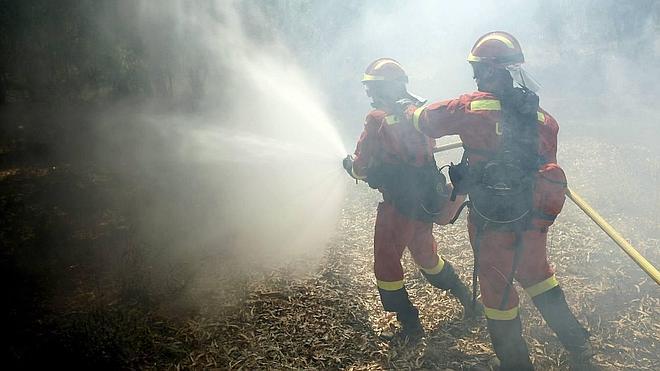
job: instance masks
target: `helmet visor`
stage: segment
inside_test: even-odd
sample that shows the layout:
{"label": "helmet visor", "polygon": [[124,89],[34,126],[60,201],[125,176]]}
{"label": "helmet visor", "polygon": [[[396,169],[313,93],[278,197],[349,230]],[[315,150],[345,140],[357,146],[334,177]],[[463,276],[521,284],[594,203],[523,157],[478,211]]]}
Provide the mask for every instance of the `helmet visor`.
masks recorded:
{"label": "helmet visor", "polygon": [[506,69],[510,74],[513,80],[520,86],[529,90],[533,92],[538,92],[541,86],[527,71],[522,68],[521,64],[517,63],[518,64],[512,64],[507,66]]}

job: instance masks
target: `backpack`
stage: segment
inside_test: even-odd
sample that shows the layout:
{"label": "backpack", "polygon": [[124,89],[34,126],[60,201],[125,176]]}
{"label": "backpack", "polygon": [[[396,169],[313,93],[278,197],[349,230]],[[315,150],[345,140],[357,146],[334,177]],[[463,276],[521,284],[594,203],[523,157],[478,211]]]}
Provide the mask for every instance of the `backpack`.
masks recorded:
{"label": "backpack", "polygon": [[384,197],[391,202],[399,213],[407,217],[424,222],[433,222],[441,215],[450,195],[446,178],[437,167],[436,163],[433,161],[419,167],[405,163],[393,164],[382,164],[368,170],[367,181],[370,187],[383,190]]}
{"label": "backpack", "polygon": [[[458,190],[466,192],[469,196],[471,208],[476,226],[509,230],[522,230],[527,228],[534,213],[534,191],[538,167],[545,162],[538,154],[538,131],[537,120],[538,98],[533,92],[517,88],[501,98],[502,115],[500,144],[497,150],[492,152],[465,147],[462,162],[449,172],[453,182],[458,174]],[[477,164],[469,164],[467,157],[471,152],[489,159]]]}
{"label": "backpack", "polygon": [[[385,199],[390,201],[399,213],[409,218],[424,222],[433,222],[441,215],[448,200],[450,193],[445,175],[439,170],[432,153],[423,165],[417,166],[402,161],[395,164],[380,160],[368,168],[366,181],[372,189],[382,189]],[[398,104],[402,105],[411,104],[418,106],[423,102],[417,100],[401,100]],[[408,157],[408,151],[404,145],[403,157]]]}

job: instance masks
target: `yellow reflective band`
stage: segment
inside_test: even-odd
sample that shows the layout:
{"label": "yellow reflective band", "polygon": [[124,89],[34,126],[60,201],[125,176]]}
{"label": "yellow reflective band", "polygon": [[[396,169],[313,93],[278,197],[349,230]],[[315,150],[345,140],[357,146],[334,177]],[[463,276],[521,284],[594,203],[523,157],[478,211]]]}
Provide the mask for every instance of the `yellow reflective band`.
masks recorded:
{"label": "yellow reflective band", "polygon": [[395,281],[385,281],[377,280],[377,284],[378,288],[388,291],[395,291],[403,288],[404,286],[403,280]]}
{"label": "yellow reflective band", "polygon": [[543,293],[548,291],[553,288],[559,285],[559,283],[554,274],[552,276],[540,282],[525,289],[528,295],[532,298]]}
{"label": "yellow reflective band", "polygon": [[399,118],[395,115],[388,115],[390,116],[386,116],[385,119],[388,125],[393,125],[399,123]]}
{"label": "yellow reflective band", "polygon": [[538,121],[543,122],[545,122],[545,116],[543,112],[537,111],[537,117]]}
{"label": "yellow reflective band", "polygon": [[483,110],[492,111],[497,111],[501,110],[501,105],[499,100],[475,100],[477,101],[472,101],[470,104],[470,110],[473,111],[479,111]]}
{"label": "yellow reflective band", "polygon": [[422,113],[426,107],[424,106],[422,106],[415,110],[414,114],[413,115],[413,125],[417,131],[420,131],[419,124],[419,119]]}
{"label": "yellow reflective band", "polygon": [[427,268],[429,269],[420,266],[421,269],[426,273],[430,275],[435,275],[440,273],[443,269],[445,264],[444,260],[440,257],[439,258],[438,256],[439,260],[436,266],[432,268]]}
{"label": "yellow reflective band", "polygon": [[467,58],[467,61],[472,62],[478,62],[482,60],[482,58],[475,56],[470,52]]}
{"label": "yellow reflective band", "polygon": [[401,65],[396,62],[395,61],[386,59],[379,62],[372,68],[375,70],[376,70],[387,64],[393,64],[403,69]]}
{"label": "yellow reflective band", "polygon": [[367,74],[365,73],[363,76],[362,82],[366,81],[370,81],[385,80],[385,77],[383,76],[378,76]]}
{"label": "yellow reflective band", "polygon": [[486,307],[484,307],[485,315],[488,319],[497,320],[510,320],[515,319],[518,314],[518,306],[508,310],[504,310],[504,311]]}
{"label": "yellow reflective band", "polygon": [[474,50],[478,48],[480,46],[485,42],[491,40],[497,40],[505,44],[508,48],[513,49],[515,49],[515,47],[511,40],[501,35],[494,34],[484,38],[481,40],[479,42],[473,49]]}

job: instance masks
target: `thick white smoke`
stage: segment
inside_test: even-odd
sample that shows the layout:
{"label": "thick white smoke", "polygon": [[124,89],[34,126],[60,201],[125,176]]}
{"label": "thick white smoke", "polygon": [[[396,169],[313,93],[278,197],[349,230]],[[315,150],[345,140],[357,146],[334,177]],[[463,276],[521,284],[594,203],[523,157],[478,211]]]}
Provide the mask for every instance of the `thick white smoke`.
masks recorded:
{"label": "thick white smoke", "polygon": [[[191,2],[171,1],[140,1],[138,18],[147,56],[166,58],[173,65],[185,69],[170,79],[174,95],[192,95],[194,106],[174,109],[160,104],[111,112],[101,117],[98,152],[103,161],[113,164],[131,189],[143,189],[143,196],[134,200],[131,206],[135,220],[134,238],[137,244],[142,244],[151,284],[158,287],[163,279],[176,281],[196,292],[223,287],[222,278],[231,274],[257,272],[264,268],[271,269],[294,259],[305,259],[312,266],[321,255],[331,234],[335,229],[347,180],[340,161],[346,153],[331,117],[325,111],[323,98],[312,79],[298,67],[296,60],[274,36],[263,40],[231,1]],[[174,34],[165,36],[155,31],[154,24],[167,21]]]}

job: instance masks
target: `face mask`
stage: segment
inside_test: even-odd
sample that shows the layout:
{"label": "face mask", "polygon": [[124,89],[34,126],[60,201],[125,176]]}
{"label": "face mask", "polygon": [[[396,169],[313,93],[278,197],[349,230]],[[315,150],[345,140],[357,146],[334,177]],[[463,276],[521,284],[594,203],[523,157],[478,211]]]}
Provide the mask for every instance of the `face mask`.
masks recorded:
{"label": "face mask", "polygon": [[402,97],[396,94],[396,86],[370,86],[365,83],[365,89],[366,95],[372,99],[372,107],[380,109],[386,109],[391,106],[397,100]]}

